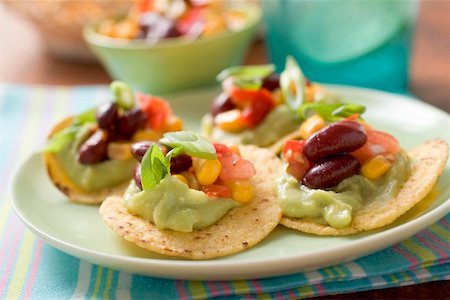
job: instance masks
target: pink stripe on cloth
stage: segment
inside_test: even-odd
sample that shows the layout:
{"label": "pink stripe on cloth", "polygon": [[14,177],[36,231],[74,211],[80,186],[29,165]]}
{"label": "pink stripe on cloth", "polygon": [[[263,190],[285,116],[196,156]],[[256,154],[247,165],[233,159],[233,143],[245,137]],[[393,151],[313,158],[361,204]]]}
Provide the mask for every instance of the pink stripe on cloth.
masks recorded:
{"label": "pink stripe on cloth", "polygon": [[319,284],[315,285],[315,286],[317,293],[317,295],[325,295],[326,293],[326,291],[323,285],[324,284]]}
{"label": "pink stripe on cloth", "polygon": [[402,249],[397,245],[396,245],[391,248],[394,250],[394,251],[400,254],[405,258],[412,264],[409,268],[410,269],[414,269],[420,262],[419,260],[412,255],[406,251]]}
{"label": "pink stripe on cloth", "polygon": [[[441,257],[446,257],[447,255],[447,253],[434,243],[423,237],[421,236],[423,235],[430,239],[431,240],[435,241],[437,240],[436,238],[430,231],[426,230],[427,231],[424,231],[420,234],[416,235],[416,238],[421,242],[438,253]],[[445,247],[448,249],[450,249],[450,244],[449,246],[447,242],[444,246]]]}
{"label": "pink stripe on cloth", "polygon": [[438,223],[440,223],[445,227],[448,229],[450,229],[450,223],[444,218]]}
{"label": "pink stripe on cloth", "polygon": [[178,294],[179,299],[186,300],[184,299],[189,299],[187,290],[186,289],[183,283],[184,281],[179,280],[177,281],[176,282],[176,287]]}
{"label": "pink stripe on cloth", "polygon": [[224,291],[224,295],[231,295],[232,291],[227,282],[225,281],[221,281],[219,282],[221,286],[223,291]]}
{"label": "pink stripe on cloth", "polygon": [[38,240],[36,245],[34,258],[32,263],[31,268],[26,285],[23,295],[23,299],[25,300],[30,298],[31,293],[36,277],[41,256],[43,245],[43,244],[42,240]]}
{"label": "pink stripe on cloth", "polygon": [[283,300],[284,299],[283,295],[279,292],[276,292],[274,295],[275,299],[279,300]]}
{"label": "pink stripe on cloth", "polygon": [[206,283],[210,291],[211,296],[218,296],[220,294],[218,290],[215,285],[215,283],[211,281],[207,281]]}
{"label": "pink stripe on cloth", "polygon": [[251,280],[250,283],[252,284],[253,288],[253,290],[257,293],[261,293],[263,292],[263,288],[257,280]]}
{"label": "pink stripe on cloth", "polygon": [[13,238],[12,244],[10,248],[10,253],[9,257],[3,253],[7,247],[6,243],[1,244],[2,250],[1,257],[8,261],[2,277],[0,280],[0,290],[6,291],[7,287],[7,282],[17,259],[14,252],[17,252],[19,247],[20,241],[22,241],[23,233],[23,227],[19,226],[17,218],[12,218],[12,227],[16,229],[13,233],[7,235],[14,235],[14,240]]}

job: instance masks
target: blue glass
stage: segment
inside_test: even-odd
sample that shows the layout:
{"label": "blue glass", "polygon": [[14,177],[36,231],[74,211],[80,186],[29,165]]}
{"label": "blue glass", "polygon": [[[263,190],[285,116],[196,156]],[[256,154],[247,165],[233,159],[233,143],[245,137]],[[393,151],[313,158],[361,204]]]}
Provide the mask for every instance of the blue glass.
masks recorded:
{"label": "blue glass", "polygon": [[287,55],[293,55],[301,66],[306,76],[314,81],[367,87],[396,92],[403,92],[407,91],[409,58],[411,49],[411,42],[417,9],[417,1],[395,0],[322,0],[312,1],[290,0],[262,0],[269,53],[270,58],[280,72],[283,69]]}

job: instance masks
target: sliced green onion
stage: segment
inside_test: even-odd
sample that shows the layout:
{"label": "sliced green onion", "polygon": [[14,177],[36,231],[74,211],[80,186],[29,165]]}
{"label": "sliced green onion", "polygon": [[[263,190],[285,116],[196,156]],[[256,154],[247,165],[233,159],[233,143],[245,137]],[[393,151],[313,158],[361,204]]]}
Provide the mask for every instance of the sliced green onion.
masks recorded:
{"label": "sliced green onion", "polygon": [[264,65],[259,65],[237,66],[228,68],[219,73],[216,78],[218,81],[222,81],[226,78],[230,76],[241,78],[263,78],[269,75],[274,72],[275,68],[274,64],[268,64]]}
{"label": "sliced green onion", "polygon": [[125,109],[129,109],[134,107],[135,103],[134,94],[132,88],[127,83],[120,81],[113,81],[110,85],[110,87],[111,91],[114,96],[115,100],[119,106]]}
{"label": "sliced green onion", "polygon": [[280,78],[280,86],[284,97],[287,103],[292,110],[297,111],[302,104],[304,100],[306,91],[306,80],[301,69],[293,57],[288,56],[286,61],[286,65],[285,70],[281,73]]}

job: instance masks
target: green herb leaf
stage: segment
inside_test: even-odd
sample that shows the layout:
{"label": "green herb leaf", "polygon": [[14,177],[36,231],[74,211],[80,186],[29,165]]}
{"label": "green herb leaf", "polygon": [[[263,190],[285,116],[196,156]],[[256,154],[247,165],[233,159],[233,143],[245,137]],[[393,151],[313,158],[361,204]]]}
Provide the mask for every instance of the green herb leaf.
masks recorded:
{"label": "green herb leaf", "polygon": [[219,82],[230,76],[233,76],[241,79],[244,78],[263,78],[269,75],[274,72],[275,68],[273,64],[268,64],[264,65],[259,65],[237,66],[228,68],[219,73],[216,78]]}
{"label": "green herb leaf", "polygon": [[43,149],[44,152],[58,152],[67,144],[74,140],[75,137],[78,131],[80,130],[81,126],[70,126],[60,131],[55,134],[48,140],[46,145]]}
{"label": "green herb leaf", "polygon": [[292,110],[297,111],[302,104],[303,103],[306,91],[306,79],[302,71],[297,63],[293,57],[288,56],[286,62],[285,70],[280,74],[280,85],[282,93],[287,103]]}
{"label": "green herb leaf", "polygon": [[314,102],[312,103],[306,103],[300,106],[298,110],[298,114],[301,118],[306,119],[314,113],[318,114],[328,122],[336,122],[348,117],[357,113],[361,115],[361,114],[365,112],[365,107],[361,105],[356,104],[336,103],[332,103]]}
{"label": "green herb leaf", "polygon": [[161,180],[168,174],[170,173],[170,158],[166,159],[160,148],[154,143],[151,148],[146,153],[143,158],[141,162],[141,180],[143,189],[146,190],[150,189],[158,185]]}
{"label": "green herb leaf", "polygon": [[250,90],[258,90],[261,88],[262,84],[262,79],[260,78],[248,78],[244,79],[235,79],[234,81],[234,85],[235,85],[241,89]]}
{"label": "green herb leaf", "polygon": [[160,143],[172,148],[176,148],[181,147],[184,153],[195,157],[207,159],[216,159],[217,157],[215,149],[211,142],[205,138],[194,132],[188,131],[179,131],[177,132],[171,132],[164,134],[164,138],[160,139]]}
{"label": "green herb leaf", "polygon": [[129,109],[134,107],[135,102],[134,95],[132,88],[127,83],[120,81],[113,81],[110,85],[110,87],[111,91],[115,98],[115,100],[119,106],[125,109]]}
{"label": "green herb leaf", "polygon": [[78,126],[76,125],[80,125],[90,122],[94,123],[95,121],[96,123],[96,113],[97,109],[96,108],[92,108],[76,116],[73,121],[73,125]]}

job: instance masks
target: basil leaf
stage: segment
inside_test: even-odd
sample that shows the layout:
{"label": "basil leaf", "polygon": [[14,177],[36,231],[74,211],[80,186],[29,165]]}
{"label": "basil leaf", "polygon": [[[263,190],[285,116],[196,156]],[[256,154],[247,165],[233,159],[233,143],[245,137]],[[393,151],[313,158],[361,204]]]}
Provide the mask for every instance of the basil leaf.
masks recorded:
{"label": "basil leaf", "polygon": [[58,152],[67,144],[74,140],[77,133],[80,130],[81,126],[70,126],[60,131],[55,134],[48,140],[46,145],[43,149],[42,151],[47,152]]}
{"label": "basil leaf", "polygon": [[306,91],[306,80],[301,69],[293,57],[288,56],[286,60],[286,66],[284,71],[280,75],[280,85],[282,93],[287,103],[292,110],[297,111],[302,104],[304,100]]}
{"label": "basil leaf", "polygon": [[165,176],[170,173],[170,160],[167,160],[159,147],[155,144],[153,144],[149,151],[146,152],[141,162],[141,180],[143,189],[146,190],[150,189],[158,185]]}
{"label": "basil leaf", "polygon": [[216,79],[220,82],[230,76],[241,78],[263,78],[269,75],[274,72],[275,68],[274,64],[267,64],[265,65],[257,65],[237,66],[225,69],[217,75]]}
{"label": "basil leaf", "polygon": [[194,132],[188,131],[179,131],[173,132],[165,133],[163,138],[159,142],[169,147],[174,148],[181,147],[185,153],[191,156],[207,159],[216,159],[217,157],[215,149],[211,142],[205,138]]}
{"label": "basil leaf", "polygon": [[316,113],[320,115],[325,121],[330,122],[336,122],[355,114],[361,114],[365,112],[365,107],[361,105],[356,104],[336,103],[331,103],[316,102],[312,103],[306,103],[300,106],[297,112],[300,117],[306,120],[311,114]]}
{"label": "basil leaf", "polygon": [[121,81],[113,81],[110,85],[110,87],[111,91],[115,98],[115,100],[119,106],[125,109],[129,109],[134,107],[135,100],[133,91],[129,84],[126,83]]}

